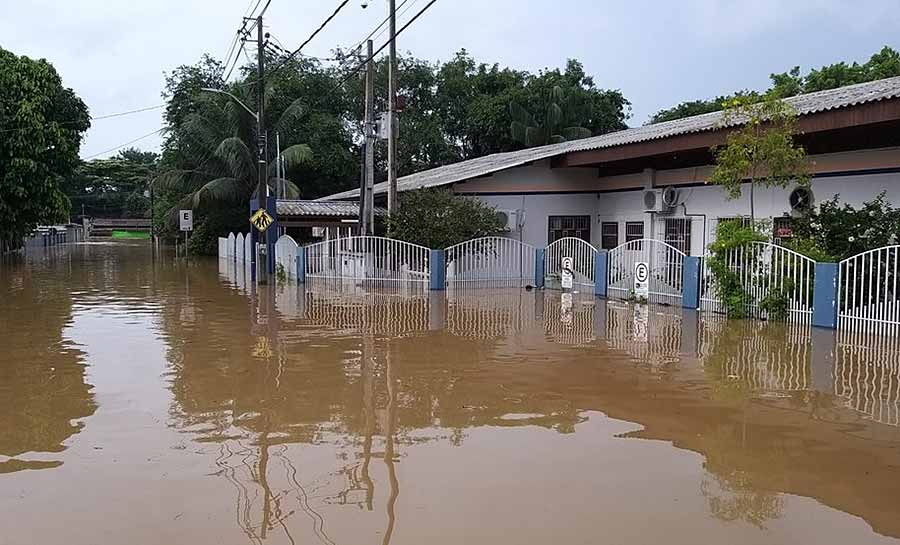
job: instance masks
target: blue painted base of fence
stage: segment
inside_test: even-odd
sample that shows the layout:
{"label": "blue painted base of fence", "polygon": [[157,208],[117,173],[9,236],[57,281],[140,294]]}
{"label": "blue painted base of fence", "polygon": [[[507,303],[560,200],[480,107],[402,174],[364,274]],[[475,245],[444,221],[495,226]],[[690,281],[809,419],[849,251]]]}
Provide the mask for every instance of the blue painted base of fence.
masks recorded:
{"label": "blue painted base of fence", "polygon": [[701,283],[700,285],[701,273],[701,261],[699,257],[693,256],[685,256],[683,262],[683,279],[682,302],[682,307],[686,309],[699,309],[700,305]]}
{"label": "blue painted base of fence", "polygon": [[544,278],[545,274],[544,266],[545,250],[544,248],[535,248],[535,260],[534,264],[535,268],[534,284],[535,288],[543,288],[545,282]]}
{"label": "blue painted base of fence", "polygon": [[446,255],[444,250],[439,250],[431,249],[429,256],[429,286],[430,290],[435,291],[445,290],[446,286]]}
{"label": "blue painted base of fence", "polygon": [[838,288],[838,263],[816,263],[814,281],[812,325],[816,327],[836,329],[838,316],[837,308]]}
{"label": "blue painted base of fence", "polygon": [[595,256],[594,265],[594,297],[607,298],[608,276],[609,254],[608,250],[598,250]]}

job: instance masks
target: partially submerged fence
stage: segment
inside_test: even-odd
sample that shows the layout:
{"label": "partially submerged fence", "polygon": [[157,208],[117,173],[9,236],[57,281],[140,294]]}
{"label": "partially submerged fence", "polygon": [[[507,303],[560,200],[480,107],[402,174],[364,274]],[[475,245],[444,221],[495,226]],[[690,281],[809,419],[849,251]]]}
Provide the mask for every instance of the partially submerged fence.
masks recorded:
{"label": "partially submerged fence", "polygon": [[895,245],[868,251],[839,262],[838,293],[838,315],[841,328],[857,333],[871,333],[896,336],[900,334],[900,293],[898,283],[898,265],[900,265],[900,246]]}
{"label": "partially submerged fence", "polygon": [[276,274],[283,275],[287,279],[296,279],[298,275],[297,264],[297,258],[299,246],[291,236],[287,235],[282,235],[275,244]]}
{"label": "partially submerged fence", "polygon": [[581,239],[572,237],[566,237],[553,242],[545,249],[544,264],[545,277],[550,281],[547,287],[558,288],[563,269],[563,261],[567,258],[571,259],[571,269],[574,286],[591,287],[595,286],[595,260],[597,251],[591,244]]}
{"label": "partially submerged fence", "polygon": [[252,240],[250,233],[247,234],[239,233],[235,235],[231,232],[228,237],[218,237],[218,258],[221,260],[227,260],[232,262],[249,264],[251,262]]}
{"label": "partially submerged fence", "polygon": [[[755,318],[770,318],[771,308],[784,308],[786,322],[809,323],[812,317],[815,261],[794,251],[771,243],[753,242],[731,250],[726,255],[724,265],[733,276],[743,293],[743,314]],[[726,314],[727,306],[723,298],[729,295],[717,282],[711,267],[711,257],[707,256],[703,261],[701,280],[701,309]]]}
{"label": "partially submerged fence", "polygon": [[320,281],[351,281],[379,287],[427,287],[429,279],[429,249],[415,244],[381,237],[369,236],[361,236],[335,239],[313,244],[305,247],[305,276],[307,280]]}
{"label": "partially submerged fence", "polygon": [[511,238],[501,237],[483,237],[463,242],[447,248],[445,252],[446,266],[446,281],[448,286],[471,287],[523,287],[527,285],[536,285],[535,247]]}
{"label": "partially submerged fence", "polygon": [[640,239],[627,242],[609,251],[608,278],[608,291],[610,296],[622,299],[630,299],[633,295],[635,269],[638,263],[645,263],[649,271],[648,285],[649,291],[649,303],[680,304],[683,293],[684,279],[684,262],[685,254],[673,246],[663,241],[652,239]]}

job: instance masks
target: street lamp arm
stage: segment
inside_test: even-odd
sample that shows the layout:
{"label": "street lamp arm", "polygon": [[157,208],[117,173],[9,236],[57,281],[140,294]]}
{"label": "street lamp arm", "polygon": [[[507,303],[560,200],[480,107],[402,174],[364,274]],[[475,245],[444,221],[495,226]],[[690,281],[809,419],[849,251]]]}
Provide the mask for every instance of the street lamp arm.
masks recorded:
{"label": "street lamp arm", "polygon": [[212,88],[202,88],[199,90],[206,92],[221,94],[225,95],[229,97],[246,110],[254,119],[258,124],[259,118],[257,113],[253,111],[237,97],[231,93],[223,90]]}

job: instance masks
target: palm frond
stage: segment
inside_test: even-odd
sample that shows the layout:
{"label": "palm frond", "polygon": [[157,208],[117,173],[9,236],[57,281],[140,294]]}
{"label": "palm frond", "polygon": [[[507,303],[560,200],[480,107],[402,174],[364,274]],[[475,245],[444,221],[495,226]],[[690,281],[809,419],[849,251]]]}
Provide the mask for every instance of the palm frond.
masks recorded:
{"label": "palm frond", "polygon": [[282,155],[284,158],[287,169],[309,163],[313,158],[313,152],[309,145],[303,144],[295,144],[282,151]]}
{"label": "palm frond", "polygon": [[226,164],[232,177],[243,180],[251,180],[254,176],[254,167],[255,161],[252,153],[245,142],[240,138],[236,136],[232,136],[221,141],[215,150],[215,155]]}
{"label": "palm frond", "polygon": [[304,105],[303,99],[299,98],[291,103],[284,111],[274,125],[274,129],[284,137],[290,139],[296,126],[307,111]]}
{"label": "palm frond", "polygon": [[509,107],[512,120],[526,126],[533,126],[536,124],[531,114],[524,109],[518,102],[511,102]]}
{"label": "palm frond", "polygon": [[592,135],[591,131],[587,128],[576,126],[566,127],[561,130],[560,134],[564,139],[566,141],[571,141],[591,137]]}
{"label": "palm frond", "polygon": [[283,198],[290,199],[297,199],[301,198],[301,191],[297,185],[287,179],[283,178],[271,177],[270,181],[276,188],[280,188],[284,191]]}
{"label": "palm frond", "polygon": [[215,179],[206,183],[193,194],[192,204],[192,208],[197,208],[204,204],[217,203],[233,203],[241,201],[246,198],[246,186],[237,179],[229,177]]}

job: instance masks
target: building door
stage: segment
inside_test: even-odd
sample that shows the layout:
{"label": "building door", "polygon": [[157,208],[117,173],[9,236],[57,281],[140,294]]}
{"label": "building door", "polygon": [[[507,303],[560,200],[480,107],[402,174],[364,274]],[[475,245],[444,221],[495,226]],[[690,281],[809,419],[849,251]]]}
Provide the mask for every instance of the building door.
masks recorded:
{"label": "building door", "polygon": [[591,239],[591,216],[548,216],[548,243],[552,243],[562,238],[571,237],[578,238],[590,243]]}

